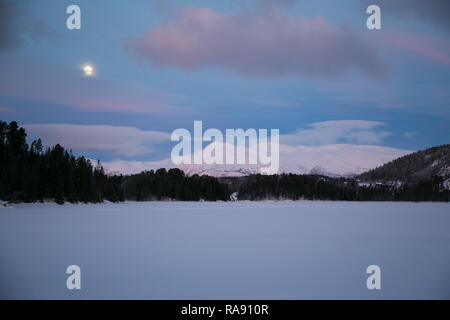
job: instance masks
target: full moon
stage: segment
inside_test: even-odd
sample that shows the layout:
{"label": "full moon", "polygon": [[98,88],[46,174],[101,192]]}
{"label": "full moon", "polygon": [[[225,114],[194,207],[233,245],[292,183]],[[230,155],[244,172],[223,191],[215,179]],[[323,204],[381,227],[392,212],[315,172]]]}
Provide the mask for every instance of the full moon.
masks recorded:
{"label": "full moon", "polygon": [[84,64],[86,65],[83,65],[82,69],[86,77],[87,76],[93,76],[94,74],[94,70],[93,66],[89,64]]}

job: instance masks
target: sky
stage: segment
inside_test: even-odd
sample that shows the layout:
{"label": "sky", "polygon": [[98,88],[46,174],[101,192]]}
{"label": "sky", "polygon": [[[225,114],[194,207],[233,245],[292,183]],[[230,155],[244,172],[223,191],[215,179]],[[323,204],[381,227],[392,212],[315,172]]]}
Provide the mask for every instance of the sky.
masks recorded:
{"label": "sky", "polygon": [[[108,0],[32,0],[12,1],[0,0],[0,120],[17,121],[27,129],[30,140],[40,136],[48,146],[57,143],[93,159],[135,161],[155,161],[169,158],[172,145],[169,134],[179,127],[193,131],[193,120],[202,120],[204,128],[279,128],[282,143],[289,145],[321,146],[331,144],[376,145],[408,150],[418,150],[449,142],[450,130],[450,23],[447,16],[450,9],[450,1],[388,0],[357,1],[309,0],[180,1]],[[381,30],[369,30],[366,25],[368,4],[377,4],[381,9]],[[74,3],[81,8],[81,30],[68,30],[66,8]],[[88,63],[94,68],[94,75],[86,76],[81,68]]]}

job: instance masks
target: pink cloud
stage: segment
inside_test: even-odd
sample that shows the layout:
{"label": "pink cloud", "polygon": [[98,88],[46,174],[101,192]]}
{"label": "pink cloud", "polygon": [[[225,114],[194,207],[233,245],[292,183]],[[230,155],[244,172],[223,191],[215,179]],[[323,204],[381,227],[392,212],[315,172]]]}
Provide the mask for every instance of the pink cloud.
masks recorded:
{"label": "pink cloud", "polygon": [[346,25],[333,26],[321,17],[310,19],[292,17],[278,10],[270,9],[257,13],[244,11],[233,14],[224,14],[205,8],[185,8],[170,21],[156,26],[146,33],[136,38],[128,39],[124,46],[126,50],[133,52],[140,61],[149,61],[153,66],[175,67],[185,70],[191,70],[210,67],[223,67],[245,75],[279,76],[284,75],[297,75],[335,77],[355,70],[375,78],[387,75],[387,69],[374,48],[369,42]]}
{"label": "pink cloud", "polygon": [[424,35],[402,34],[391,34],[386,36],[395,47],[408,51],[421,56],[434,62],[439,64],[450,65],[450,43],[447,41],[434,36]]}

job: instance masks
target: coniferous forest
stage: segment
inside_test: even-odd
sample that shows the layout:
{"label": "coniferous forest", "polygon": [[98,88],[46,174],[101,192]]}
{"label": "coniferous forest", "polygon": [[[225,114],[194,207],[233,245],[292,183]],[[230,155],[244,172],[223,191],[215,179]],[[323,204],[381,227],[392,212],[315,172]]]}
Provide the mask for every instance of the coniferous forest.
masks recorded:
{"label": "coniferous forest", "polygon": [[15,122],[7,123],[0,121],[0,200],[15,202],[31,202],[51,200],[61,204],[65,202],[91,202],[96,203],[106,200],[114,202],[129,200],[143,201],[148,200],[166,200],[173,199],[177,200],[194,201],[204,200],[208,201],[225,200],[229,199],[229,192],[226,184],[220,184],[216,178],[205,176],[196,176],[188,177],[179,169],[148,171],[128,176],[108,176],[99,162],[94,163],[83,157],[76,157],[70,152],[58,144],[51,148],[44,148],[41,139],[33,141],[29,146],[26,141],[26,131]]}
{"label": "coniferous forest", "polygon": [[415,183],[408,183],[401,186],[377,183],[369,185],[360,186],[357,180],[345,178],[332,178],[320,176],[308,175],[282,174],[269,176],[259,175],[248,176],[239,188],[239,200],[246,200],[282,199],[301,200],[332,200],[355,201],[441,201],[446,202],[450,201],[450,191],[442,188],[443,178],[437,176],[427,180],[423,180]]}
{"label": "coniferous forest", "polygon": [[115,202],[128,200],[137,201],[166,200],[197,201],[228,201],[232,193],[237,192],[239,200],[290,199],[365,201],[450,201],[450,191],[444,186],[444,177],[436,176],[399,185],[377,183],[361,185],[355,178],[332,178],[315,175],[282,174],[278,175],[254,175],[237,178],[216,178],[208,176],[188,176],[179,169],[162,169],[147,171],[132,175],[106,175],[100,161],[93,162],[83,157],[77,157],[58,144],[50,148],[44,146],[40,138],[27,145],[27,132],[14,121],[7,123],[0,120],[0,200],[12,202],[40,202],[49,200],[61,204],[65,202],[78,203],[99,203],[105,200]]}

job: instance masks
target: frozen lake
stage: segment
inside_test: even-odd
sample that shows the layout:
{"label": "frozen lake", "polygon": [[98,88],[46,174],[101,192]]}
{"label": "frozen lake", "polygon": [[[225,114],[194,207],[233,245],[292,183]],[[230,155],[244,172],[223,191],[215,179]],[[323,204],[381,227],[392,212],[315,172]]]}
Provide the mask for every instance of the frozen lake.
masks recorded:
{"label": "frozen lake", "polygon": [[[60,298],[213,299],[273,299],[332,298],[369,299],[450,298],[450,203],[379,203],[287,201],[283,202],[194,203],[174,202],[159,202],[83,205],[23,204],[0,210],[0,298]],[[81,290],[69,291],[66,287],[66,267],[73,264],[81,267]],[[366,267],[373,264],[381,266],[381,290],[368,290],[366,286]]]}

